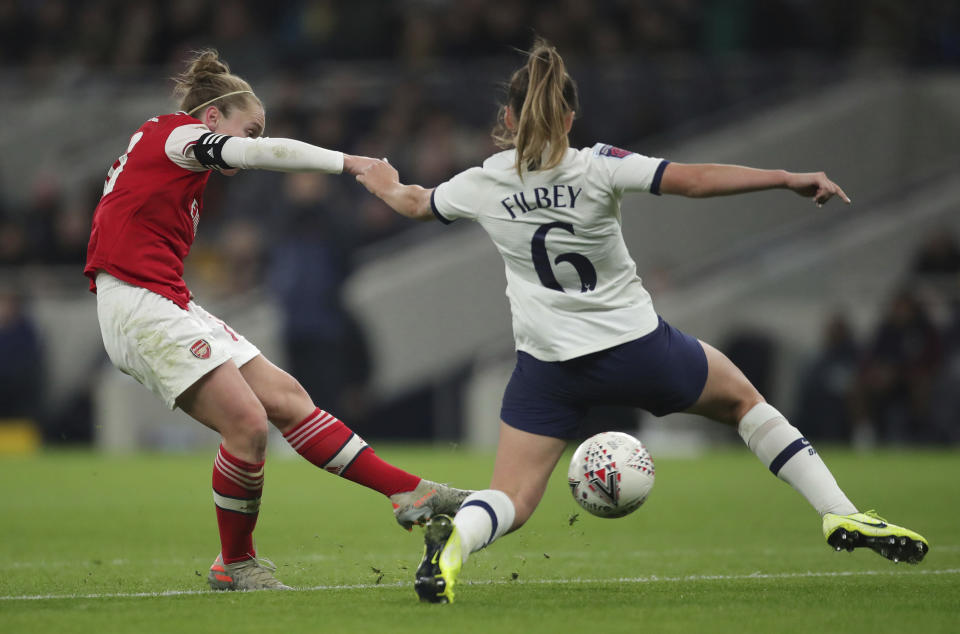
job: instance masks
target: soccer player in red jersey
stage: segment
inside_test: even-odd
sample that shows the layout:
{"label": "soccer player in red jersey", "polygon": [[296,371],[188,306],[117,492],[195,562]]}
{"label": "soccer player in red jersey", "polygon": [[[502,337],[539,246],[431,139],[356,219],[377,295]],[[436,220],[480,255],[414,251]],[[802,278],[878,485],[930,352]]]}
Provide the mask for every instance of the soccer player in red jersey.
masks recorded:
{"label": "soccer player in red jersey", "polygon": [[191,247],[202,212],[202,195],[212,169],[231,176],[241,169],[357,174],[372,161],[290,139],[261,137],[265,127],[265,109],[247,82],[232,73],[214,50],[200,51],[176,81],[181,111],[148,119],[131,137],[125,151],[108,172],[102,196],[94,214],[84,273],[97,297],[98,316],[105,348],[113,364],[158,395],[171,410],[176,406],[223,437],[213,467],[213,493],[222,548],[207,579],[213,589],[288,589],[273,575],[274,567],[256,556],[252,536],[259,512],[269,420],[298,452],[316,466],[390,496],[398,523],[408,528],[434,514],[455,512],[467,492],[426,480],[386,463],[359,437],[333,415],[317,407],[298,381],[266,359],[252,343],[194,302],[183,278],[183,262]]}

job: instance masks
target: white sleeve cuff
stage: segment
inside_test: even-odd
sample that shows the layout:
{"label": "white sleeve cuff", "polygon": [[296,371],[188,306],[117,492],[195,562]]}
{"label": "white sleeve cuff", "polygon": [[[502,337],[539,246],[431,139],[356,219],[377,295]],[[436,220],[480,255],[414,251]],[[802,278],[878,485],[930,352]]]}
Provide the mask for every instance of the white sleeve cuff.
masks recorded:
{"label": "white sleeve cuff", "polygon": [[257,138],[232,137],[223,145],[222,156],[224,162],[233,167],[245,169],[262,169],[287,172],[316,171],[334,174],[343,173],[344,156],[342,152],[330,150],[292,139],[263,137]]}

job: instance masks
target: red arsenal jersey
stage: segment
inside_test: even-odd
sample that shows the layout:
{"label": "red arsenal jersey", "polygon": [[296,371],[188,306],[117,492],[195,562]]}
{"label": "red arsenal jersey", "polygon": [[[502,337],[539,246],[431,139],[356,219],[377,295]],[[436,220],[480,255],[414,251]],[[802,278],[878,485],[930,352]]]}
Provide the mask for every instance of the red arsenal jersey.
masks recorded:
{"label": "red arsenal jersey", "polygon": [[191,295],[183,279],[183,262],[193,243],[202,207],[202,193],[211,172],[197,163],[187,151],[201,134],[209,131],[200,121],[182,112],[151,118],[133,134],[125,153],[113,165],[107,175],[103,195],[94,213],[84,272],[90,279],[90,290],[96,292],[94,279],[98,270],[103,270],[119,279],[162,295],[185,309]]}

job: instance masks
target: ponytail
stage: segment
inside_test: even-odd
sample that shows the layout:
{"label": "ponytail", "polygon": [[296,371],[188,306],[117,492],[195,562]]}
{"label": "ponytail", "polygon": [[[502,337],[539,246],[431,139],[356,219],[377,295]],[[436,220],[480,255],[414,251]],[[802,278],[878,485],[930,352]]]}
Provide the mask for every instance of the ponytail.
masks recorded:
{"label": "ponytail", "polygon": [[564,63],[556,49],[544,40],[538,38],[529,52],[526,65],[512,74],[509,86],[507,102],[514,116],[515,126],[513,130],[507,128],[505,120],[506,106],[501,107],[497,125],[493,133],[494,141],[502,148],[516,147],[516,170],[522,178],[522,172],[553,168],[560,163],[569,145],[565,123],[565,115],[579,108],[576,84],[566,71]]}
{"label": "ponytail", "polygon": [[244,109],[253,104],[262,105],[247,82],[238,76],[230,73],[229,67],[225,61],[220,59],[217,50],[207,49],[197,52],[189,62],[186,70],[174,78],[175,84],[174,95],[180,99],[180,109],[190,115],[199,117],[203,115],[199,111],[205,106],[216,105],[225,117],[229,115],[232,108]]}

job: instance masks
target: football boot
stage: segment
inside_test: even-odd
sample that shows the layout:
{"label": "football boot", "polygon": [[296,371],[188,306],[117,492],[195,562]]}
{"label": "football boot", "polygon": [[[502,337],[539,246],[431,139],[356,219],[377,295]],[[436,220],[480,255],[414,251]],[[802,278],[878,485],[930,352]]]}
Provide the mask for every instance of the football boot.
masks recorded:
{"label": "football boot", "polygon": [[215,590],[292,590],[292,588],[284,584],[274,577],[276,566],[268,560],[255,557],[238,562],[227,564],[223,563],[222,554],[219,554],[211,567],[208,576],[208,582],[211,588]]}
{"label": "football boot", "polygon": [[823,516],[823,533],[829,545],[838,551],[843,550],[851,551],[860,547],[868,547],[884,557],[896,563],[902,561],[917,564],[923,559],[929,550],[929,545],[926,539],[914,531],[889,523],[872,510],[864,513],[855,513],[848,515],[840,515],[828,513]]}
{"label": "football boot", "polygon": [[417,594],[422,602],[441,603],[452,603],[454,599],[453,588],[462,565],[461,540],[451,517],[444,515],[436,515],[425,524],[425,541],[424,554],[416,573],[414,587]]}
{"label": "football boot", "polygon": [[457,489],[443,484],[422,479],[416,488],[411,491],[399,493],[390,496],[396,521],[405,529],[412,530],[412,525],[422,525],[433,516],[440,514],[455,515],[464,499],[475,491]]}

